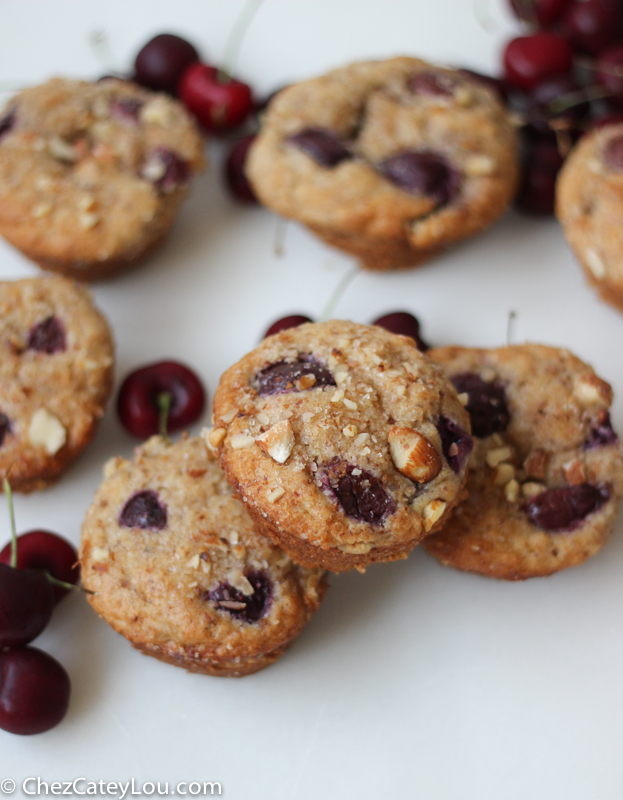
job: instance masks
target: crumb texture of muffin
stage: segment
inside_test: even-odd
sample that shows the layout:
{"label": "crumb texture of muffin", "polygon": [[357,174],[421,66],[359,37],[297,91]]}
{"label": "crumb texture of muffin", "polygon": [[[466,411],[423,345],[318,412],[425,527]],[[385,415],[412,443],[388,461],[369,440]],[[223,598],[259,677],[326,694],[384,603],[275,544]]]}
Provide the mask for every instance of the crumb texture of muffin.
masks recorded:
{"label": "crumb texture of muffin", "polygon": [[411,338],[393,334],[381,328],[334,320],[324,323],[304,324],[269,337],[223,374],[214,399],[214,428],[205,436],[216,450],[229,480],[256,522],[298,563],[340,571],[365,568],[368,564],[402,558],[425,536],[441,526],[461,492],[472,442],[469,432],[469,418],[442,370],[419,351]]}
{"label": "crumb texture of muffin", "polygon": [[605,126],[582,138],[566,160],[557,182],[556,191],[556,214],[562,225],[566,239],[582,267],[588,282],[596,288],[603,299],[623,311],[623,241],[620,230],[623,213],[623,124]]}
{"label": "crumb texture of muffin", "polygon": [[432,349],[429,356],[442,365],[462,397],[470,414],[475,445],[468,471],[467,485],[468,497],[457,505],[443,530],[425,540],[423,547],[445,565],[507,580],[517,580],[548,575],[579,564],[596,553],[608,540],[623,490],[623,448],[611,425],[609,411],[612,400],[612,389],[587,365],[567,350],[527,343],[490,350],[455,347]]}
{"label": "crumb texture of muffin", "polygon": [[243,506],[234,497],[216,460],[199,437],[184,438],[174,443],[154,436],[136,450],[133,461],[115,457],[105,466],[105,476],[83,523],[80,557],[84,587],[95,593],[87,596],[94,609],[114,628],[144,653],[191,671],[218,676],[243,676],[257,671],[274,662],[301,631],[319,605],[327,587],[324,571],[299,568],[267,538],[258,534]]}
{"label": "crumb texture of muffin", "polygon": [[436,67],[415,58],[400,57],[382,61],[355,63],[282,90],[271,103],[263,119],[261,130],[248,155],[247,174],[260,201],[278,214],[300,221],[326,242],[356,256],[366,268],[381,270],[418,265],[449,245],[486,228],[503,213],[516,192],[518,176],[516,135],[505,110],[490,89],[457,71]]}
{"label": "crumb texture of muffin", "polygon": [[129,268],[165,238],[193,175],[204,167],[202,138],[192,118],[179,102],[125,81],[109,79],[94,83],[55,78],[42,85],[26,89],[11,99],[0,117],[0,234],[26,256],[42,267],[85,281],[108,277]]}
{"label": "crumb texture of muffin", "polygon": [[61,276],[46,276],[39,278],[0,282],[0,473],[8,474],[13,490],[24,492],[44,488],[56,480],[93,437],[112,389],[114,362],[114,343],[106,320],[93,304],[90,294],[85,287]]}

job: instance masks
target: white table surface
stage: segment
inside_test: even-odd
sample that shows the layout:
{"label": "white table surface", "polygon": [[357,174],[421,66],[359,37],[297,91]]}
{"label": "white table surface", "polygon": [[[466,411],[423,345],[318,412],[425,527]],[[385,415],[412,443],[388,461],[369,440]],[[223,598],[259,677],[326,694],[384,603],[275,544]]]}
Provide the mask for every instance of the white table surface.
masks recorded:
{"label": "white table surface", "polygon": [[[94,614],[81,595],[67,599],[37,643],[67,665],[74,686],[69,714],[58,728],[37,737],[18,737],[0,731],[0,775],[21,783],[29,775],[48,781],[162,781],[219,781],[230,800],[275,800],[405,798],[424,800],[612,800],[623,797],[623,580],[623,532],[620,518],[611,543],[589,563],[550,578],[510,584],[447,570],[418,550],[406,561],[332,578],[328,597],[306,631],[279,663],[256,675],[238,680],[193,675],[141,655]],[[323,245],[295,224],[288,224],[283,258],[274,253],[276,218],[267,211],[237,207],[226,194],[221,179],[222,147],[212,144],[212,170],[198,180],[166,246],[140,269],[92,290],[112,324],[117,342],[117,383],[130,369],[149,361],[176,357],[194,366],[213,394],[221,372],[255,345],[269,321],[292,312],[317,316],[353,261]],[[424,336],[435,344],[502,345],[510,309],[518,313],[513,339],[567,346],[615,386],[614,425],[623,432],[622,315],[600,301],[586,285],[556,223],[509,214],[492,229],[417,270],[392,274],[359,273],[337,306],[336,316],[365,322],[394,309],[410,310],[421,319]],[[502,42],[517,28],[501,0],[474,0],[480,23],[471,0],[265,0],[246,36],[237,71],[262,93],[353,60],[404,53],[494,71]],[[88,0],[1,0],[0,5],[0,82],[39,83],[54,74],[95,77],[103,72],[87,43],[89,31],[104,29],[119,65],[129,65],[140,46],[156,32],[171,31],[187,36],[217,60],[243,0]],[[113,454],[129,455],[135,443],[122,429],[111,406],[92,446],[54,489],[15,500],[19,530],[48,526],[78,543],[81,521],[101,478],[102,463]],[[36,276],[37,268],[0,241],[0,277]],[[0,499],[0,526],[8,538],[8,515]]]}

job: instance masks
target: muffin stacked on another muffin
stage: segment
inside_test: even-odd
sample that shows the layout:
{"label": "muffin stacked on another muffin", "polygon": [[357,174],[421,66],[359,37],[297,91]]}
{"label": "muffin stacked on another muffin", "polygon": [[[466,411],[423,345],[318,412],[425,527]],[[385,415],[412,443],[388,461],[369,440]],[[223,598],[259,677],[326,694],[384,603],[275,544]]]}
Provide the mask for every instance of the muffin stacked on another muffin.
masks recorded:
{"label": "muffin stacked on another muffin", "polygon": [[166,236],[193,175],[204,166],[202,137],[191,117],[181,104],[165,95],[153,93],[129,82],[109,78],[96,83],[55,78],[40,86],[24,90],[11,99],[0,120],[0,234],[39,266],[83,280],[104,278],[124,270],[142,258]]}
{"label": "muffin stacked on another muffin", "polygon": [[402,558],[424,537],[440,527],[459,498],[466,475],[466,464],[472,445],[467,414],[441,369],[419,351],[412,338],[393,334],[381,328],[337,320],[307,324],[268,337],[262,344],[223,374],[214,399],[214,427],[207,438],[218,454],[227,476],[261,531],[268,533],[297,563],[341,571]]}

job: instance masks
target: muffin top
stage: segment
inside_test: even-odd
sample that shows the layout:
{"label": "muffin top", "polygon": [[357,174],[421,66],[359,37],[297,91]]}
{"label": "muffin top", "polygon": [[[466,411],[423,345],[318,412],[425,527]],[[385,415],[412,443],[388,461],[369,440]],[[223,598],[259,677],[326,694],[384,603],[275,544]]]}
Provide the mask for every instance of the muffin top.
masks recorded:
{"label": "muffin top", "polygon": [[217,449],[227,475],[250,510],[266,523],[314,546],[360,556],[363,562],[375,560],[375,553],[411,548],[434,526],[456,498],[465,477],[465,462],[471,448],[468,416],[440,368],[418,350],[412,338],[394,335],[379,327],[332,320],[325,323],[307,324],[273,335],[223,374],[214,399],[214,427],[208,439]]}
{"label": "muffin top", "polygon": [[546,574],[580,563],[595,552],[608,538],[619,498],[623,495],[623,449],[610,423],[611,387],[588,366],[567,350],[526,343],[492,350],[451,347],[430,350],[430,356],[442,365],[459,392],[463,394],[471,420],[475,444],[467,481],[468,497],[457,506],[444,529],[425,542],[425,548],[445,563],[511,580]]}
{"label": "muffin top", "polygon": [[246,671],[244,663],[283,647],[298,634],[319,603],[325,588],[324,572],[298,567],[266,538],[257,534],[243,506],[234,497],[216,461],[200,438],[186,438],[172,444],[161,437],[153,437],[135,451],[133,461],[115,457],[105,466],[105,478],[86,515],[80,552],[84,587],[96,593],[88,597],[95,610],[136,646],[168,661],[177,658],[184,667],[204,661],[216,668]]}
{"label": "muffin top", "polygon": [[10,482],[17,490],[26,491],[44,486],[93,436],[96,424],[102,416],[112,387],[114,352],[113,340],[107,322],[93,304],[88,289],[58,275],[0,283],[0,472],[10,469]]}
{"label": "muffin top", "polygon": [[203,167],[202,138],[193,120],[180,103],[165,95],[153,93],[130,82],[110,78],[95,83],[55,78],[42,85],[25,89],[10,100],[0,119],[0,229],[15,245],[29,252],[42,252],[50,260],[108,261],[123,255],[128,258],[167,209],[185,189],[193,173]]}
{"label": "muffin top", "polygon": [[272,100],[248,159],[247,173],[260,200],[277,212],[314,226],[378,237],[407,237],[414,246],[428,246],[443,233],[446,240],[463,236],[480,227],[482,216],[499,215],[514,193],[517,175],[515,134],[501,105],[489,88],[457,71],[438,68],[417,59],[401,57],[382,61],[356,63],[284,89]]}
{"label": "muffin top", "polygon": [[599,284],[606,283],[616,294],[615,301],[623,309],[623,245],[620,234],[620,222],[623,206],[623,125],[605,126],[582,138],[567,158],[557,182],[556,213],[563,226],[566,237],[593,281]]}

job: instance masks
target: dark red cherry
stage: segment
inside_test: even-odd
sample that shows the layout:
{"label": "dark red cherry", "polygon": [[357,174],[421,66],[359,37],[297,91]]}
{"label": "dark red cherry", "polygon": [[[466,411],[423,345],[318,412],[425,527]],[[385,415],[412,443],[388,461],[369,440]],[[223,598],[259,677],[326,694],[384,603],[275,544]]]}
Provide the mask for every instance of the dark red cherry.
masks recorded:
{"label": "dark red cherry", "polygon": [[565,9],[569,4],[569,0],[510,0],[510,5],[517,16],[524,21],[543,27],[547,27],[555,23],[561,16]]}
{"label": "dark red cherry", "polygon": [[26,647],[18,649],[0,652],[0,728],[14,734],[29,735],[45,732],[58,724],[64,717],[68,708],[70,692],[70,679],[64,668],[52,657],[36,648]]}
{"label": "dark red cherry", "polygon": [[219,609],[225,610],[233,617],[248,623],[256,622],[268,613],[272,604],[273,596],[273,585],[269,577],[264,571],[256,570],[243,573],[253,588],[253,593],[247,596],[227,583],[222,583],[213,590],[202,594],[203,598],[215,603]]}
{"label": "dark red cherry", "polygon": [[505,391],[503,385],[497,381],[487,382],[474,373],[467,372],[452,376],[451,381],[459,394],[467,393],[468,401],[465,407],[469,414],[473,435],[479,438],[485,438],[495,433],[503,432],[509,424],[510,416],[507,405]]}
{"label": "dark red cherry", "polygon": [[607,166],[614,171],[623,171],[623,135],[619,135],[609,140],[605,146],[603,153],[603,158]]}
{"label": "dark red cherry", "polygon": [[505,78],[511,84],[529,92],[545,79],[552,76],[568,73],[572,66],[573,52],[571,46],[567,40],[553,33],[542,32],[513,39],[507,44],[503,55]]}
{"label": "dark red cherry", "polygon": [[149,88],[174,94],[182,73],[194,62],[198,62],[199,56],[192,44],[180,37],[170,34],[160,34],[151,39],[138,53],[135,63],[135,80],[140,84]]}
{"label": "dark red cherry", "polygon": [[2,446],[7,435],[11,432],[11,428],[10,421],[6,415],[0,412],[0,446]]}
{"label": "dark red cherry", "polygon": [[412,93],[432,96],[450,96],[453,94],[456,82],[448,74],[422,71],[415,74],[408,80],[407,84]]}
{"label": "dark red cherry", "polygon": [[161,530],[166,528],[168,519],[166,507],[160,500],[156,492],[152,490],[144,490],[134,494],[124,505],[119,516],[119,524],[123,527],[151,530]]}
{"label": "dark red cherry", "polygon": [[562,20],[562,29],[575,49],[593,55],[597,55],[605,49],[621,39],[621,8],[619,0],[572,0],[565,13]]}
{"label": "dark red cherry", "polygon": [[304,152],[321,166],[331,168],[342,162],[354,158],[353,154],[339,139],[334,132],[324,129],[310,127],[288,137],[287,141]]}
{"label": "dark red cherry", "polygon": [[610,445],[615,443],[619,440],[612,426],[609,413],[605,410],[596,421],[594,425],[589,432],[588,436],[584,444],[584,449],[592,449],[598,447]]}
{"label": "dark red cherry", "polygon": [[408,150],[397,153],[381,162],[377,167],[380,174],[401,189],[412,194],[428,196],[435,200],[438,205],[442,205],[453,199],[459,189],[460,181],[459,173],[451,166],[445,157],[432,151],[412,151]]}
{"label": "dark red cherry", "polygon": [[396,334],[410,337],[414,340],[418,349],[423,352],[427,351],[431,347],[420,337],[420,324],[416,317],[407,312],[395,312],[381,316],[371,324],[379,326],[391,332]]}
{"label": "dark red cherry", "polygon": [[529,520],[534,526],[549,532],[569,531],[579,527],[588,515],[598,510],[609,499],[609,492],[605,489],[601,489],[587,483],[577,485],[560,487],[543,492],[525,504],[523,508]]}
{"label": "dark red cherry", "polygon": [[451,469],[458,474],[463,467],[473,448],[473,438],[460,426],[453,420],[447,417],[441,416],[438,421],[436,426],[440,436],[443,454]]}
{"label": "dark red cherry", "polygon": [[51,354],[65,351],[66,347],[66,336],[64,327],[61,321],[55,316],[49,316],[42,321],[36,324],[30,329],[28,339],[27,348],[36,351]]}
{"label": "dark red cherry", "polygon": [[383,525],[386,517],[394,513],[396,509],[396,505],[381,483],[379,479],[367,471],[346,463],[337,458],[319,470],[319,477],[321,488],[340,505],[346,515],[350,518],[377,526]]}
{"label": "dark red cherry", "polygon": [[195,422],[203,412],[205,404],[205,391],[197,376],[189,368],[178,362],[166,361],[148,365],[129,374],[125,379],[120,390],[117,403],[118,414],[123,425],[134,436],[145,438],[159,432],[161,415],[161,398],[168,394],[170,398],[170,407],[167,420],[167,431],[179,430]]}
{"label": "dark red cherry", "polygon": [[532,215],[551,216],[554,212],[556,177],[563,163],[563,159],[555,142],[544,141],[526,142],[526,151],[524,159],[522,181],[514,204],[518,209]]}
{"label": "dark red cherry", "polygon": [[190,169],[188,163],[174,152],[164,147],[156,147],[148,156],[141,169],[141,177],[151,182],[163,192],[168,193],[189,182],[190,176]]}
{"label": "dark red cherry", "polygon": [[596,80],[610,92],[609,101],[617,107],[623,106],[623,44],[616,44],[603,51],[598,58],[597,63]]}
{"label": "dark red cherry", "polygon": [[50,582],[43,571],[33,569],[19,570],[2,563],[0,567],[0,650],[5,647],[19,647],[33,640],[45,628],[51,617],[54,606],[54,593]]}
{"label": "dark red cherry", "polygon": [[232,147],[227,158],[225,168],[225,174],[226,182],[231,192],[236,199],[246,204],[257,204],[258,200],[245,174],[245,166],[248,152],[252,144],[255,139],[255,135],[250,135],[240,140]]}
{"label": "dark red cherry", "polygon": [[306,388],[313,389],[326,386],[337,386],[332,373],[328,370],[326,366],[311,356],[302,355],[294,362],[280,362],[270,365],[259,372],[256,377],[256,387],[259,395],[263,396],[302,391],[296,383],[304,376],[313,375],[315,379],[314,383]]}
{"label": "dark red cherry", "polygon": [[[71,584],[76,584],[79,578],[80,572],[77,552],[71,543],[56,534],[45,530],[33,530],[17,536],[17,570],[45,570],[58,580]],[[0,563],[10,565],[12,548],[9,542],[0,553]],[[53,585],[53,590],[56,604],[70,591],[65,588]]]}
{"label": "dark red cherry", "polygon": [[264,338],[290,328],[297,327],[300,325],[313,322],[312,319],[304,315],[290,315],[279,319],[272,323],[265,333]]}
{"label": "dark red cherry", "polygon": [[253,107],[252,91],[248,85],[224,74],[216,68],[198,62],[189,66],[182,75],[178,85],[178,94],[186,106],[206,129],[215,133],[226,133],[244,122]]}
{"label": "dark red cherry", "polygon": [[16,107],[12,108],[2,116],[0,118],[0,139],[12,129],[16,121],[17,116],[16,113]]}

